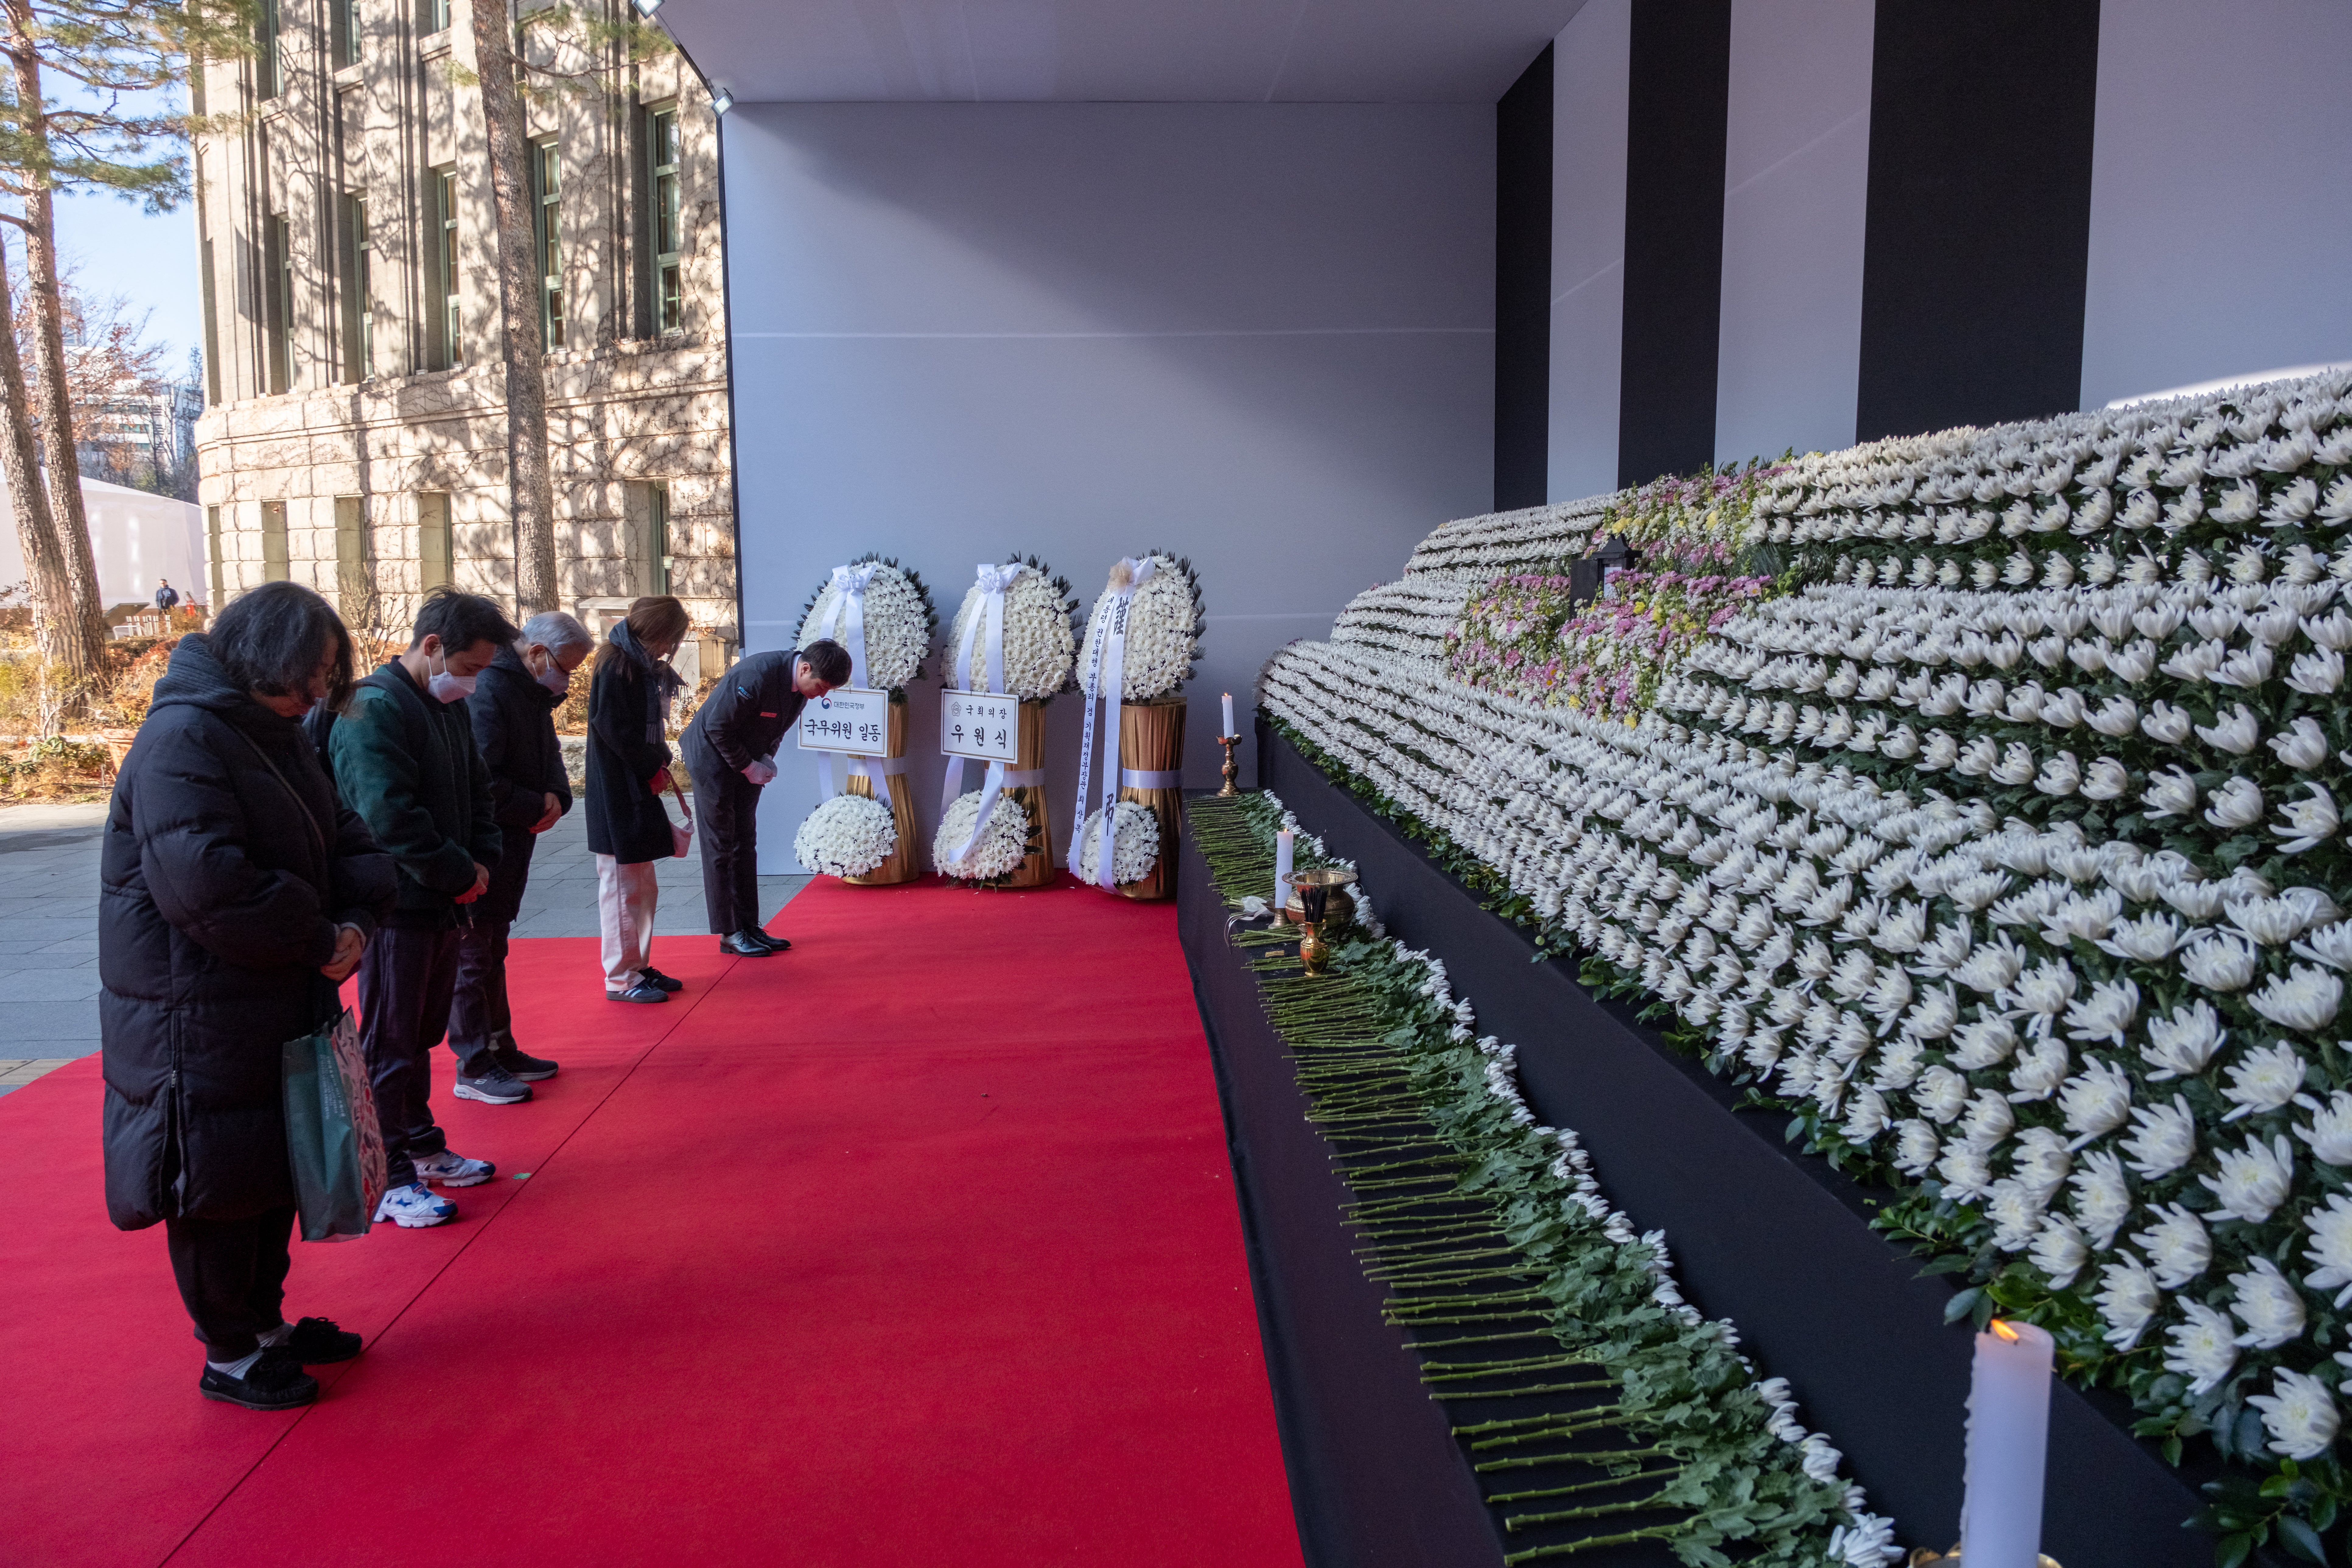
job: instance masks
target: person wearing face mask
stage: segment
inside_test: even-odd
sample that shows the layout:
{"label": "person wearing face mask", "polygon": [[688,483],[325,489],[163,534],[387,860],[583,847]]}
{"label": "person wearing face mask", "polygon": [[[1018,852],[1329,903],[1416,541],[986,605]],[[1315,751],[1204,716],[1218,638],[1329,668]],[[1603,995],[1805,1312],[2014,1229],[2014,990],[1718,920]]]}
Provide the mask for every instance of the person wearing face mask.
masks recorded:
{"label": "person wearing face mask", "polygon": [[394,868],[357,816],[341,805],[297,721],[317,702],[338,700],[352,682],[352,640],[334,611],[312,590],[278,581],[241,594],[205,633],[181,637],[116,779],[102,837],[99,921],[105,1198],[110,1220],[127,1231],[163,1224],[172,1269],[205,1357],[198,1389],[205,1398],[262,1410],[284,1410],[316,1399],[320,1386],[304,1368],[358,1355],[362,1340],[321,1317],[288,1323],[281,1313],[297,1208],[284,1112],[281,1047],[337,1016],[338,989],[394,901]]}
{"label": "person wearing face mask", "polygon": [[487,771],[465,702],[482,670],[519,635],[492,600],[444,587],[424,599],[408,648],[358,684],[347,710],[328,733],[331,772],[344,800],[365,822],[398,868],[398,900],[359,964],[361,1040],[373,1079],[387,1157],[387,1188],[375,1217],[405,1227],[435,1226],[456,1218],[456,1205],[431,1193],[429,1183],[461,1188],[488,1180],[496,1167],[450,1152],[429,1107],[430,1051],[449,1027],[461,931],[503,850]]}
{"label": "person wearing face mask", "polygon": [[590,689],[585,779],[587,839],[597,868],[602,955],[607,1000],[662,1004],[683,984],[651,966],[651,939],[657,901],[656,863],[675,854],[671,821],[660,797],[671,785],[667,726],[672,701],[682,682],[666,661],[682,642],[690,622],[678,599],[660,595],[636,599],[597,651]]}
{"label": "person wearing face mask", "polygon": [[808,702],[847,682],[853,665],[846,649],[830,639],[815,639],[806,648],[750,655],[726,672],[680,737],[684,758],[696,784],[698,827],[709,921],[723,954],[765,957],[790,947],[789,940],[765,932],[759,913],[755,810],[763,786],[776,776],[774,752]]}
{"label": "person wearing face mask", "polygon": [[512,646],[501,648],[466,702],[476,742],[488,774],[493,813],[501,833],[501,854],[459,937],[457,970],[449,1022],[449,1043],[460,1063],[454,1092],[459,1098],[492,1104],[514,1104],[531,1099],[530,1084],[556,1076],[558,1062],[525,1053],[515,1042],[505,973],[509,928],[519,914],[538,835],[552,827],[573,804],[552,713],[564,701],[572,674],[593,650],[593,638],[577,618],[561,612],[547,612],[530,619]]}

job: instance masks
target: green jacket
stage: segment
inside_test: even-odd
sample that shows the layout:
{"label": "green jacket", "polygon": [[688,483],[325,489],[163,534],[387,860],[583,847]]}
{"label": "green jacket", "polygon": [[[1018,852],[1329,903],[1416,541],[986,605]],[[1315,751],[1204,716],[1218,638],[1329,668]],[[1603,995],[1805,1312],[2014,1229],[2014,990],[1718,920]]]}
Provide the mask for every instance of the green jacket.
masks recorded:
{"label": "green jacket", "polygon": [[476,744],[466,702],[434,700],[397,662],[392,660],[358,684],[348,710],[330,731],[329,746],[336,786],[347,805],[362,817],[398,868],[398,898],[388,925],[446,927],[457,920],[455,899],[473,887],[475,862],[492,868],[499,859],[502,835],[495,819],[488,773]]}

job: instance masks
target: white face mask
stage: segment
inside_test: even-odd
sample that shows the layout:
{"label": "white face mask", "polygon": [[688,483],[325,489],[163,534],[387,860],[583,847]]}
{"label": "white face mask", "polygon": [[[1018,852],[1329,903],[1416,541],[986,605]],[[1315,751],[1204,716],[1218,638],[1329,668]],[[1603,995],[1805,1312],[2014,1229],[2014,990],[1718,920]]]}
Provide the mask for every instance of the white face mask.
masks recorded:
{"label": "white face mask", "polygon": [[560,698],[568,694],[571,675],[551,658],[548,668],[538,674],[535,678],[541,686]]}
{"label": "white face mask", "polygon": [[447,672],[445,658],[443,670],[429,675],[428,690],[435,699],[446,703],[469,697],[474,691],[478,679],[476,676],[457,677]]}

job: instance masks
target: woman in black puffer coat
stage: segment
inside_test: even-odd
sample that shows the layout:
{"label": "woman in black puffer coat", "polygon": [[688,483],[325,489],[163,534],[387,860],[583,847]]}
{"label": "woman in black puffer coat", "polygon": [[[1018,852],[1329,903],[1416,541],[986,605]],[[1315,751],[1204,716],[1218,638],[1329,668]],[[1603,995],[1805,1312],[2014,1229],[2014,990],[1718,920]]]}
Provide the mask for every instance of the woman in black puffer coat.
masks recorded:
{"label": "woman in black puffer coat", "polygon": [[318,1384],[301,1367],[356,1355],[360,1340],[317,1318],[289,1328],[279,1313],[296,1206],[282,1100],[281,1047],[335,1016],[338,989],[395,896],[394,869],[362,822],[341,805],[298,719],[319,700],[341,701],[352,684],[352,638],[325,600],[296,584],[277,582],[246,593],[221,614],[210,633],[182,637],[117,778],[102,842],[100,930],[106,1194],[110,1218],[124,1230],[164,1223],[175,1277],[207,1356],[199,1389],[206,1397],[268,1410],[313,1399]]}

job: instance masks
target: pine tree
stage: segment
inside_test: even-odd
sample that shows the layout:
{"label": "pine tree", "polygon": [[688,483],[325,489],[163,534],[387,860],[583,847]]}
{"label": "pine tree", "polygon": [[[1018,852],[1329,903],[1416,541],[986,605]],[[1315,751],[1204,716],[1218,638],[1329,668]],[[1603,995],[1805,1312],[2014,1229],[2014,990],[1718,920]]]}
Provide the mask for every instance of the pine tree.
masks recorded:
{"label": "pine tree", "polygon": [[[33,326],[34,379],[30,388],[13,340],[0,354],[0,395],[9,424],[5,449],[12,499],[32,581],[37,630],[45,655],[66,666],[79,687],[99,676],[107,632],[81,496],[54,215],[57,192],[110,191],[158,213],[173,209],[190,192],[184,145],[194,121],[183,112],[141,112],[187,79],[189,58],[237,58],[254,50],[256,9],[247,0],[0,0],[0,49],[6,78],[0,85],[0,187],[19,208],[0,217],[22,232]],[[47,472],[46,488],[36,481],[29,460],[37,439]],[[66,83],[69,99],[51,100],[51,78]]]}

